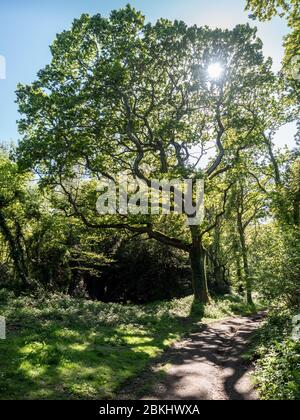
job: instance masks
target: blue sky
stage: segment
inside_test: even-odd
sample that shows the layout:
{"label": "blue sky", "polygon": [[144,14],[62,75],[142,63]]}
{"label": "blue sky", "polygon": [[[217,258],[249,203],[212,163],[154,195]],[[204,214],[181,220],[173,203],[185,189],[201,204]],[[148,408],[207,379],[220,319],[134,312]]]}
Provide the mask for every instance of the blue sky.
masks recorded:
{"label": "blue sky", "polygon": [[[144,13],[149,21],[153,21],[161,17],[184,20],[187,24],[207,25],[214,27],[232,27],[239,23],[248,23],[258,26],[258,34],[263,41],[265,55],[273,57],[275,71],[279,69],[283,53],[282,38],[287,32],[285,21],[275,17],[271,22],[263,23],[252,22],[248,18],[248,13],[244,11],[246,0],[139,0],[133,1],[121,0],[1,0],[0,7],[0,54],[6,58],[6,80],[0,80],[0,141],[10,141],[17,142],[19,137],[16,124],[18,117],[17,107],[15,103],[15,91],[17,83],[31,83],[35,78],[37,71],[50,61],[50,55],[49,46],[57,33],[69,28],[73,19],[83,13],[108,15],[111,10],[121,7],[129,3]],[[276,139],[276,144],[282,148],[286,143],[290,148],[295,144],[293,137],[296,131],[294,123],[281,129]]]}

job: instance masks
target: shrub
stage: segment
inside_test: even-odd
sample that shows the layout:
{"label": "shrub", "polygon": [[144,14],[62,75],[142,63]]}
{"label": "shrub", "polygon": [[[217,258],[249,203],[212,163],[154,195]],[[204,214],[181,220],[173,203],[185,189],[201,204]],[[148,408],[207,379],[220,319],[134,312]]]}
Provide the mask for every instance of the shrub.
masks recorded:
{"label": "shrub", "polygon": [[257,359],[255,366],[254,379],[262,399],[269,400],[300,400],[300,341],[294,341],[291,337],[293,312],[286,310],[276,314],[272,313],[268,318],[267,322],[259,332],[256,339],[256,345],[254,350],[254,354]]}

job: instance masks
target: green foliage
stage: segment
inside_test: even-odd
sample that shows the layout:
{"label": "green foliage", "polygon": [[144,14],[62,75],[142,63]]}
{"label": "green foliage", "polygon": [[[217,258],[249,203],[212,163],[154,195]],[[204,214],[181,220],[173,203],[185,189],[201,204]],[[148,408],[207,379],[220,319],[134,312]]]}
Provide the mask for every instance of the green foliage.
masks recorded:
{"label": "green foliage", "polygon": [[278,15],[282,16],[289,15],[291,19],[297,19],[297,15],[299,3],[299,0],[247,0],[247,9],[252,8],[254,12],[256,17],[266,20],[270,19],[275,16]]}
{"label": "green foliage", "polygon": [[26,247],[24,237],[26,227],[25,224],[27,220],[34,217],[35,209],[36,196],[34,192],[30,187],[29,181],[32,176],[28,173],[20,173],[18,165],[11,160],[6,153],[0,150],[0,240],[3,244],[4,252],[4,256],[9,255],[14,264],[12,273],[9,273],[9,261],[3,264],[10,280],[14,282],[16,289],[26,289],[29,285],[28,274],[26,262]]}
{"label": "green foliage", "polygon": [[300,290],[299,286],[300,270],[300,242],[299,229],[283,229],[270,224],[266,224],[260,228],[259,232],[255,237],[254,247],[251,251],[251,257],[253,261],[253,272],[255,287],[264,298],[270,301],[284,302],[291,306],[295,306],[299,305],[300,299]]}
{"label": "green foliage", "polygon": [[[51,48],[52,62],[39,72],[37,80],[30,85],[19,85],[17,92],[17,100],[22,117],[18,124],[22,135],[17,154],[20,163],[25,167],[36,168],[42,179],[42,184],[64,194],[68,213],[73,212],[87,227],[124,229],[138,233],[194,255],[202,254],[192,266],[195,295],[204,302],[208,301],[202,238],[212,230],[218,217],[224,214],[225,192],[229,189],[231,179],[224,176],[225,171],[237,171],[242,149],[252,153],[262,142],[261,126],[268,126],[268,120],[261,110],[268,107],[270,98],[277,98],[275,78],[271,69],[271,61],[264,59],[261,40],[257,38],[256,29],[246,25],[238,25],[230,30],[189,27],[183,22],[162,20],[146,24],[143,16],[129,5],[122,9],[114,11],[108,17],[83,15],[74,21],[71,29],[58,35]],[[188,216],[184,196],[182,199],[185,215],[170,223],[162,223],[162,217],[135,215],[124,218],[119,215],[100,217],[96,210],[96,181],[115,179],[117,173],[128,171],[129,178],[142,180],[149,185],[151,179],[182,179],[188,177],[193,180],[205,177],[207,217],[200,228],[192,232],[183,224]],[[211,80],[208,71],[210,64],[216,61],[222,65],[224,73],[220,80]],[[215,146],[215,155],[200,169],[199,161]]]}
{"label": "green foliage", "polygon": [[[19,299],[0,290],[0,313],[8,318],[8,340],[0,343],[0,353],[8,361],[0,375],[0,392],[6,398],[110,398],[122,383],[136,374],[168,345],[190,329],[193,321],[253,313],[252,293],[270,303],[299,308],[300,248],[299,226],[300,220],[299,151],[274,151],[273,138],[281,126],[294,120],[299,113],[297,82],[272,73],[270,59],[264,59],[260,40],[250,25],[238,25],[231,30],[189,27],[183,22],[163,20],[146,24],[144,15],[129,6],[112,12],[109,17],[83,15],[74,21],[70,30],[58,34],[51,47],[52,59],[31,85],[18,85],[17,100],[22,117],[19,123],[21,138],[16,154],[17,162],[0,149],[0,286],[23,294]],[[190,228],[185,224],[187,215],[99,215],[96,209],[98,181],[114,179],[116,173],[126,171],[130,180],[171,179],[205,179],[205,218],[202,225]],[[290,313],[280,313],[269,319],[259,339],[256,378],[263,398],[299,399],[299,345],[289,338]],[[292,30],[286,41],[286,64],[299,49],[298,0],[249,0],[247,4],[259,19],[269,19],[276,14],[285,15]],[[220,79],[211,79],[207,70],[211,63],[219,63],[224,70]],[[222,295],[208,305],[207,276],[211,295]],[[166,299],[170,301],[137,306],[128,302],[141,303]],[[174,299],[189,294],[192,283],[197,304],[189,297]],[[76,299],[49,291],[100,300]],[[238,295],[226,293],[246,291],[247,303]],[[41,179],[38,185],[28,170],[37,172]],[[216,155],[204,160],[213,149]]]}
{"label": "green foliage", "polygon": [[295,80],[291,75],[292,66],[291,66],[293,58],[300,54],[300,21],[299,17],[300,13],[300,4],[299,0],[247,0],[247,4],[246,9],[253,11],[252,18],[262,20],[269,20],[275,16],[279,16],[285,18],[291,31],[284,39],[285,53],[284,63],[284,68],[288,70],[286,74],[297,98],[297,92],[299,92],[299,80]]}
{"label": "green foliage", "polygon": [[256,358],[254,377],[257,386],[262,399],[273,400],[300,400],[300,341],[295,341],[291,339],[292,327],[292,320],[293,312],[289,311],[277,311],[270,314],[265,324],[255,338],[255,344],[252,350],[252,357]]}

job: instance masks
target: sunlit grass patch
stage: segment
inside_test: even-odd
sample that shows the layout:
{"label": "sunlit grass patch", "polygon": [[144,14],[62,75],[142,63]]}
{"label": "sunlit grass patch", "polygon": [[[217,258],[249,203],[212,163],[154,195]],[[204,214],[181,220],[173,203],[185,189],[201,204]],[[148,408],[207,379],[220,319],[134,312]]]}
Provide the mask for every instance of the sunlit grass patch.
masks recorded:
{"label": "sunlit grass patch", "polygon": [[0,385],[1,399],[90,399],[113,398],[114,394],[124,382],[138,374],[150,361],[191,329],[194,323],[200,321],[203,316],[207,319],[223,318],[234,313],[231,307],[232,303],[239,305],[237,300],[225,299],[213,302],[203,310],[195,305],[191,296],[166,302],[159,302],[143,306],[96,302],[71,298],[63,295],[54,295],[37,299],[24,296],[17,298],[0,290],[0,313],[6,317],[8,329],[7,340],[0,341],[0,358],[4,361],[0,375]]}

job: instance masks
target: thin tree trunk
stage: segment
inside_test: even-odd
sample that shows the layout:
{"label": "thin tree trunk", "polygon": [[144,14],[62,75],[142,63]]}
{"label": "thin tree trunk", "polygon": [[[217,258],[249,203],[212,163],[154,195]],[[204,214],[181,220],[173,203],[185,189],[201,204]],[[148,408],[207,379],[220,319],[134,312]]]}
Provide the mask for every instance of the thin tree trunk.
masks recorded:
{"label": "thin tree trunk", "polygon": [[192,244],[190,252],[190,260],[192,272],[193,289],[194,293],[195,300],[203,304],[209,303],[209,296],[207,284],[206,269],[206,255],[205,251],[201,242],[201,238],[198,231],[198,227],[192,226],[190,227],[192,238]]}
{"label": "thin tree trunk", "polygon": [[208,259],[210,259],[212,264],[215,282],[216,288],[216,292],[222,294],[230,292],[230,288],[228,283],[226,280],[226,270],[224,264],[222,264],[220,256],[221,252],[220,245],[222,241],[221,236],[220,227],[220,223],[217,223],[215,227],[214,234],[214,241],[211,247],[211,251],[208,255]]}
{"label": "thin tree trunk", "polygon": [[236,270],[238,282],[238,289],[240,293],[242,293],[244,289],[243,288],[244,285],[243,284],[242,270],[241,267],[240,255],[241,254],[237,253],[236,258]]}
{"label": "thin tree trunk", "polygon": [[247,304],[253,304],[252,293],[252,285],[249,266],[248,259],[247,249],[246,245],[245,234],[240,214],[238,214],[237,222],[238,224],[238,228],[240,240],[242,254],[243,264],[245,276],[246,296],[246,300]]}

